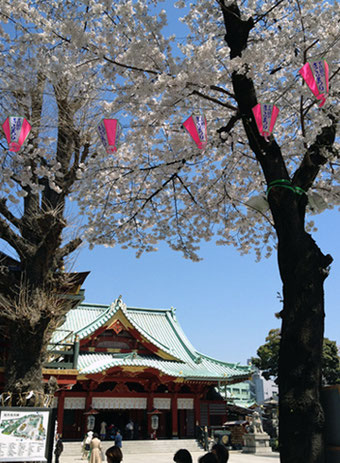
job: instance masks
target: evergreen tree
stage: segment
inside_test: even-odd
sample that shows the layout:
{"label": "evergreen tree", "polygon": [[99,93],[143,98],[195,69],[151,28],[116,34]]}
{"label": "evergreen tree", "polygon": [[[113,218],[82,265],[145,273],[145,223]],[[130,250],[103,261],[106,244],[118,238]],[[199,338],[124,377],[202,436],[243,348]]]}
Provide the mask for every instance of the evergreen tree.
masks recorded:
{"label": "evergreen tree", "polygon": [[[269,332],[265,343],[258,348],[257,353],[257,357],[251,357],[252,364],[261,370],[263,377],[268,380],[273,378],[276,383],[278,382],[278,372],[279,356],[280,340],[281,338],[279,329],[272,329]],[[340,361],[338,349],[336,342],[332,341],[327,338],[324,338],[322,356],[322,379],[324,385],[332,385],[340,383]]]}

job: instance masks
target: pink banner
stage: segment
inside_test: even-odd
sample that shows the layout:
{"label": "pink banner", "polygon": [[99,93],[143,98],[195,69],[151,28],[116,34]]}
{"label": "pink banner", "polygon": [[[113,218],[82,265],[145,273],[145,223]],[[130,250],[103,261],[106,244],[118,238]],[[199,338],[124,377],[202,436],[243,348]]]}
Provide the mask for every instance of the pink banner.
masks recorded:
{"label": "pink banner", "polygon": [[272,132],[274,128],[275,123],[279,113],[279,109],[275,105],[271,104],[264,103],[260,103],[253,107],[252,109],[259,132],[268,142],[268,137]]}
{"label": "pink banner", "polygon": [[121,127],[117,119],[103,119],[98,126],[97,129],[99,136],[108,154],[111,154],[117,151],[118,146],[118,142],[121,132]]}
{"label": "pink banner", "polygon": [[31,125],[29,123],[24,117],[16,116],[9,116],[6,120],[2,126],[9,146],[9,151],[18,152],[25,141],[31,129]]}
{"label": "pink banner", "polygon": [[207,124],[206,120],[204,116],[198,116],[192,115],[182,124],[189,133],[199,149],[202,150],[206,147],[207,141]]}
{"label": "pink banner", "polygon": [[303,78],[314,95],[320,102],[319,107],[322,107],[325,103],[329,90],[329,70],[327,62],[324,60],[319,61],[308,62],[298,71]]}

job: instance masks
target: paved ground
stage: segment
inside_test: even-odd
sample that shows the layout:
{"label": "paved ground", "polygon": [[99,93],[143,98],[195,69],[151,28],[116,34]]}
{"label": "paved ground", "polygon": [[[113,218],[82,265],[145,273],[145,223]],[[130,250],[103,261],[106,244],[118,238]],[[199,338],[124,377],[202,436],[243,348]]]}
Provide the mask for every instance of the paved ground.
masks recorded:
{"label": "paved ground", "polygon": [[[165,453],[159,454],[153,453],[148,454],[126,454],[123,459],[123,463],[173,463],[173,454]],[[277,453],[264,456],[256,455],[251,455],[243,454],[239,452],[230,452],[229,463],[279,463],[279,457]],[[76,458],[69,456],[65,456],[61,455],[60,463],[86,463],[86,460],[81,460],[81,458]],[[193,461],[195,463],[197,462],[199,457],[204,454],[200,452],[198,453],[192,453]]]}

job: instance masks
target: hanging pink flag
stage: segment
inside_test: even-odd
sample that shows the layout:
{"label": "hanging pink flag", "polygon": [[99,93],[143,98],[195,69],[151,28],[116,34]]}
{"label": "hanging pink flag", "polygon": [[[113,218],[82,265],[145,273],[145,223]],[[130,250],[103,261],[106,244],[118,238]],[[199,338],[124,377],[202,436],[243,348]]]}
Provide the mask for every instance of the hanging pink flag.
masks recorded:
{"label": "hanging pink flag", "polygon": [[299,71],[299,72],[316,98],[320,101],[319,107],[323,106],[328,96],[329,90],[329,68],[327,62],[324,60],[319,60],[321,61],[307,62]]}
{"label": "hanging pink flag", "polygon": [[25,141],[31,129],[31,125],[29,123],[24,117],[16,116],[9,116],[3,124],[2,127],[4,131],[9,147],[9,151],[18,152]]}
{"label": "hanging pink flag", "polygon": [[279,110],[275,105],[271,104],[264,103],[260,103],[253,107],[252,109],[256,122],[259,132],[265,139],[268,142],[268,136],[272,133],[279,111]]}
{"label": "hanging pink flag", "polygon": [[182,124],[189,133],[199,149],[202,150],[206,147],[207,141],[207,122],[205,116],[198,116],[192,115]]}
{"label": "hanging pink flag", "polygon": [[121,134],[121,127],[117,119],[103,119],[97,127],[98,134],[108,154],[111,154],[117,151],[118,143],[119,138]]}

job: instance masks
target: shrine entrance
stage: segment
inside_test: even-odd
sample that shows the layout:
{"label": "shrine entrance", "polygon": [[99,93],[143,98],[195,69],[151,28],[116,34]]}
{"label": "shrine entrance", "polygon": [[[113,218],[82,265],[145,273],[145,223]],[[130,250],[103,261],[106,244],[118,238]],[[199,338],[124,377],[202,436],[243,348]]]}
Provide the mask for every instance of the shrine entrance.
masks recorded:
{"label": "shrine entrance", "polygon": [[[147,439],[147,417],[146,410],[136,409],[128,409],[122,410],[118,409],[101,409],[99,414],[95,416],[95,425],[94,432],[100,434],[101,427],[101,423],[106,423],[106,436],[105,440],[114,440],[114,436],[119,428],[124,440],[129,440]],[[133,422],[133,431],[129,432],[126,427],[130,420]]]}
{"label": "shrine entrance", "polygon": [[178,410],[178,437],[181,438],[193,438],[195,433],[194,422],[194,411],[189,409],[188,410],[182,409],[184,410]]}
{"label": "shrine entrance", "polygon": [[83,414],[83,410],[77,409],[64,409],[63,430],[63,438],[70,440],[79,440],[83,438],[84,431]]}
{"label": "shrine entrance", "polygon": [[159,427],[157,431],[157,438],[160,439],[164,438],[168,439],[172,438],[172,422],[171,411],[167,410],[161,410],[162,413],[159,416]]}

